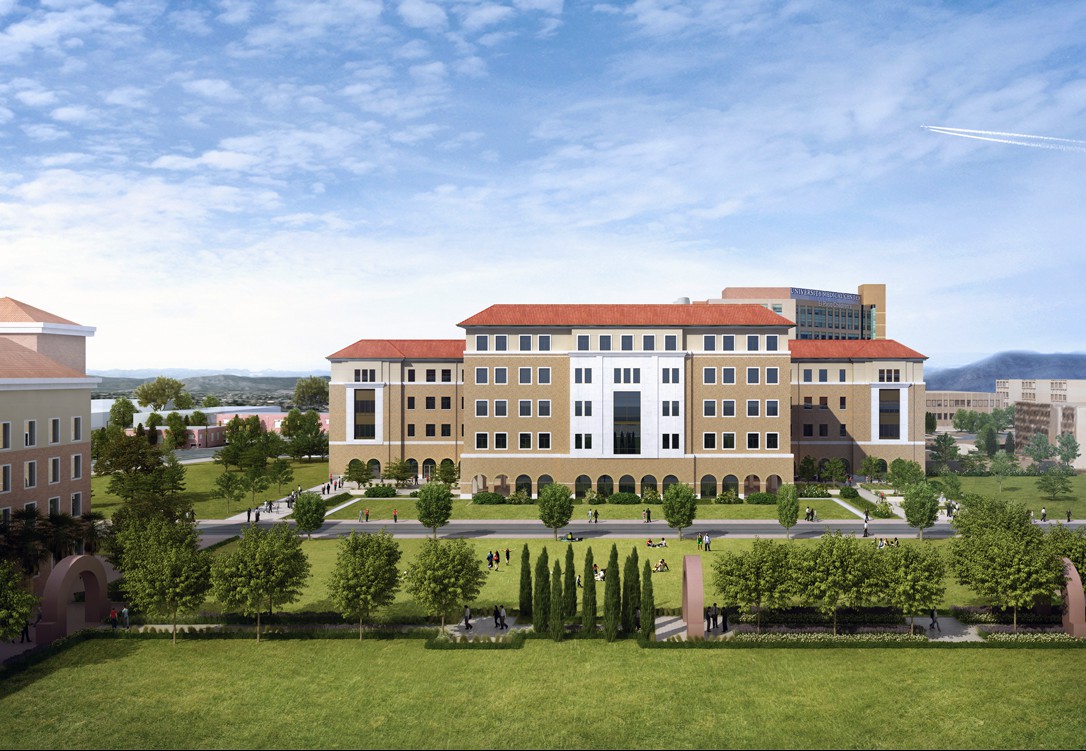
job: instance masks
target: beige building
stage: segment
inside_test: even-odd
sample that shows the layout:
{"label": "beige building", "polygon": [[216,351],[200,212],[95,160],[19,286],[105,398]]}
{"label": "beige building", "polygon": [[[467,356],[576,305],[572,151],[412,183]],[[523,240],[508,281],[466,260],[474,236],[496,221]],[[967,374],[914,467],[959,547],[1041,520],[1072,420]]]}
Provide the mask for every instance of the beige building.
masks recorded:
{"label": "beige building", "polygon": [[730,287],[723,290],[720,298],[706,300],[706,304],[758,304],[795,322],[789,333],[789,338],[802,340],[869,339],[886,339],[886,290],[884,284],[865,284],[859,286],[856,293],[839,292],[795,287]]}
{"label": "beige building", "polygon": [[964,410],[990,414],[996,408],[1000,406],[998,394],[991,392],[934,391],[928,390],[925,396],[925,411],[934,414],[936,421],[936,430],[941,431],[947,431],[953,429],[953,419],[958,410]]}
{"label": "beige building", "polygon": [[[1035,433],[1045,434],[1051,443],[1055,443],[1061,433],[1071,433],[1081,446],[1086,444],[1086,380],[1062,379],[1001,379],[996,382],[997,395],[1001,404],[1013,404],[1015,409],[1014,420],[1015,445],[1020,449],[1026,445]],[[1071,465],[1077,469],[1086,469],[1086,456],[1080,456]]]}
{"label": "beige building", "polygon": [[99,379],[86,376],[85,343],[94,330],[10,298],[0,298],[0,522],[6,523],[14,510],[33,508],[44,514],[69,514],[76,516],[91,511],[90,425],[90,394]]}
{"label": "beige building", "polygon": [[332,363],[330,450],[334,472],[354,459],[370,463],[376,473],[391,460],[407,459],[425,479],[443,459],[460,463],[462,496],[487,489],[505,494],[521,489],[535,496],[549,482],[567,484],[581,498],[590,488],[602,493],[660,491],[673,482],[691,483],[703,498],[733,488],[742,494],[775,489],[793,477],[800,450],[820,458],[842,457],[853,472],[868,453],[890,461],[899,457],[923,461],[923,356],[893,341],[787,341],[791,321],[761,305],[674,305],[494,305],[460,323],[467,340],[362,340],[328,357]]}

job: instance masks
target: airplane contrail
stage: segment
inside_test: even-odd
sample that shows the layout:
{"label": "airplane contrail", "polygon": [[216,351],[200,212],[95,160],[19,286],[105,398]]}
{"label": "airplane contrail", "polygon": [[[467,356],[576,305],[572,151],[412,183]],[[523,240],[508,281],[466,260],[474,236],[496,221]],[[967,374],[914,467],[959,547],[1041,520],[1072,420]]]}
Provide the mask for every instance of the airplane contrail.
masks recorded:
{"label": "airplane contrail", "polygon": [[1086,141],[1081,140],[1015,133],[955,128],[924,125],[920,127],[932,132],[978,140],[1059,151],[1086,153]]}

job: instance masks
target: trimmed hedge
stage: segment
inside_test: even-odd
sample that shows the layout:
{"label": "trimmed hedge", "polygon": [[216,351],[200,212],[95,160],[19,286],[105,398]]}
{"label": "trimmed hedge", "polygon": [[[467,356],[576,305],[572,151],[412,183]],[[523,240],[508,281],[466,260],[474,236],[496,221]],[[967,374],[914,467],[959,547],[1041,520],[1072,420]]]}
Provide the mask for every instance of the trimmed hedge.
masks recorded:
{"label": "trimmed hedge", "polygon": [[748,495],[745,500],[745,503],[751,505],[777,505],[777,495],[773,493],[763,492],[756,492]]}
{"label": "trimmed hedge", "polygon": [[827,499],[831,497],[827,485],[805,483],[796,485],[797,493],[799,498],[816,498]]}
{"label": "trimmed hedge", "polygon": [[848,486],[842,487],[839,494],[841,498],[846,499],[854,499],[859,498],[859,494],[856,489]]}
{"label": "trimmed hedge", "polygon": [[735,491],[730,489],[725,491],[714,499],[715,503],[723,505],[733,505],[742,504],[743,501]]}
{"label": "trimmed hedge", "polygon": [[641,499],[636,493],[619,492],[613,494],[606,499],[608,504],[627,505],[636,505],[642,503]]}
{"label": "trimmed hedge", "polygon": [[495,492],[487,491],[480,491],[473,495],[472,500],[473,504],[486,505],[505,505],[505,497]]}
{"label": "trimmed hedge", "polygon": [[396,497],[397,493],[394,487],[386,485],[376,485],[366,489],[363,494],[364,497],[371,498],[387,498]]}

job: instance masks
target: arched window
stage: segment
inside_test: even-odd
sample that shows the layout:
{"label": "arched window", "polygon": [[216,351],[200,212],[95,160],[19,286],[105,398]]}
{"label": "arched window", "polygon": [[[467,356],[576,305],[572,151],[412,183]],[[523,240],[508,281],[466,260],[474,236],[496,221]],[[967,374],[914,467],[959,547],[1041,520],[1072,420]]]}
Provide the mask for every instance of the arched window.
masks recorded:
{"label": "arched window", "polygon": [[407,461],[410,471],[411,476],[417,476],[419,472],[419,466],[417,460],[410,458]]}
{"label": "arched window", "polygon": [[746,476],[744,483],[744,497],[754,493],[760,492],[761,487],[760,478],[754,474]]}
{"label": "arched window", "polygon": [[456,469],[454,462],[450,459],[446,458],[439,463],[439,467],[441,471],[455,473]]}
{"label": "arched window", "polygon": [[670,486],[678,483],[678,478],[673,475],[667,475],[663,480],[663,491],[665,492]]}
{"label": "arched window", "polygon": [[704,499],[715,498],[717,495],[717,482],[715,477],[711,475],[706,475],[701,479],[700,486],[700,496]]}
{"label": "arched window", "polygon": [[608,475],[603,475],[598,478],[597,485],[597,491],[603,498],[607,498],[614,493],[614,483],[612,478]]}
{"label": "arched window", "polygon": [[371,472],[371,476],[375,479],[380,478],[381,474],[381,464],[379,460],[375,459],[370,459],[368,463]]}
{"label": "arched window", "polygon": [[729,474],[723,478],[723,488],[725,491],[730,490],[738,494],[739,490],[739,481],[737,476]]}
{"label": "arched window", "polygon": [[425,480],[436,479],[436,462],[431,457],[424,460],[422,467],[423,477]]}
{"label": "arched window", "polygon": [[767,492],[773,493],[777,493],[782,483],[781,477],[777,475],[772,475],[767,478],[766,487]]}
{"label": "arched window", "polygon": [[619,481],[619,492],[626,493],[636,493],[636,488],[635,479],[630,475],[623,475]]}
{"label": "arched window", "polygon": [[532,479],[527,475],[521,475],[516,478],[515,489],[518,493],[522,490],[530,496],[532,495]]}
{"label": "arched window", "polygon": [[648,490],[658,491],[657,482],[656,478],[652,475],[646,475],[641,480],[641,493],[643,494]]}
{"label": "arched window", "polygon": [[537,494],[542,492],[543,488],[549,485],[554,484],[554,482],[551,476],[546,474],[539,477],[537,481]]}
{"label": "arched window", "polygon": [[585,475],[580,475],[575,482],[575,498],[584,498],[587,493],[592,487],[592,483],[591,478]]}

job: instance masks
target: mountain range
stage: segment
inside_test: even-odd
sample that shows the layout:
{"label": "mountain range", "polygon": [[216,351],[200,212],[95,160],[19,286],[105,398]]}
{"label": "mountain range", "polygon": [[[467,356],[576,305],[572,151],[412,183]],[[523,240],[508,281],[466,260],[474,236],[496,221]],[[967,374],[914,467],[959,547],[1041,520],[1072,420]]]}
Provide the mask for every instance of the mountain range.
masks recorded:
{"label": "mountain range", "polygon": [[225,375],[259,378],[266,377],[299,377],[315,375],[327,375],[327,369],[306,371],[262,370],[256,371],[245,369],[228,368],[215,370],[211,369],[196,369],[174,368],[159,369],[144,368],[140,369],[105,369],[91,371],[89,375],[114,378],[130,378],[137,379],[141,382],[161,376],[171,377],[182,380],[189,378],[206,376]]}
{"label": "mountain range", "polygon": [[932,370],[925,373],[926,388],[930,391],[960,391],[995,392],[996,379],[1086,379],[1086,353],[1056,353],[1048,354],[1026,351],[1005,351],[961,367]]}

